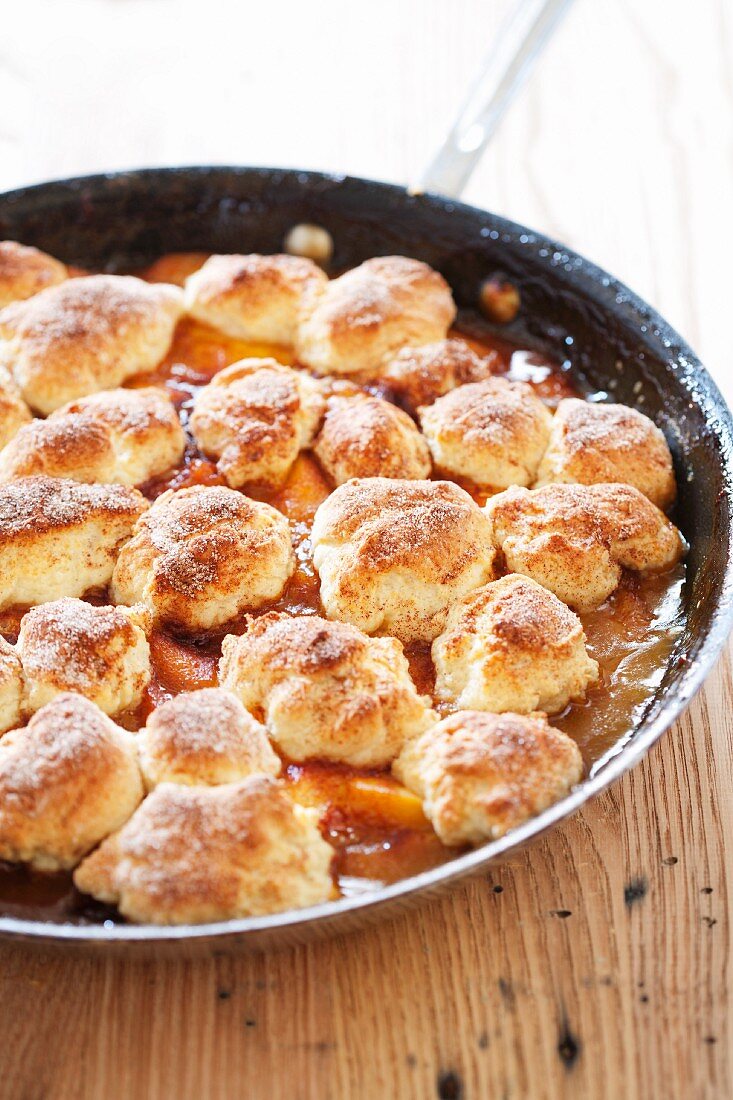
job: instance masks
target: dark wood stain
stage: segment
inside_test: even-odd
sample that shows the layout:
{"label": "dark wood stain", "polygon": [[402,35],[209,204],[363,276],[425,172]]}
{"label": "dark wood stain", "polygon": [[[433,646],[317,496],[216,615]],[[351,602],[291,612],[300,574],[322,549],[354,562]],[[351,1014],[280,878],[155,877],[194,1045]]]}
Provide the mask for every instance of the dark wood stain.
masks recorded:
{"label": "dark wood stain", "polygon": [[581,1044],[579,1038],[573,1034],[570,1029],[568,1021],[564,1018],[561,1025],[561,1029],[557,1048],[558,1054],[565,1067],[569,1070],[573,1068],[581,1052]]}
{"label": "dark wood stain", "polygon": [[498,985],[500,993],[505,1004],[509,1009],[513,1009],[515,1006],[515,995],[511,982],[501,976],[498,980]]}
{"label": "dark wood stain", "polygon": [[640,877],[630,880],[624,888],[624,900],[627,907],[631,907],[636,903],[644,899],[648,891],[648,882],[645,877],[641,876]]}
{"label": "dark wood stain", "polygon": [[460,1100],[463,1096],[463,1085],[460,1077],[455,1071],[450,1070],[439,1073],[437,1080],[437,1095],[440,1100]]}

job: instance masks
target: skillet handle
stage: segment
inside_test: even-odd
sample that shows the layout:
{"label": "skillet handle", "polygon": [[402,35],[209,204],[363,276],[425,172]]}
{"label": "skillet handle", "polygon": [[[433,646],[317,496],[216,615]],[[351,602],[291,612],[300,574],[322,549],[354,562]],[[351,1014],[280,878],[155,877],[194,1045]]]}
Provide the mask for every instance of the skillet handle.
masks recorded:
{"label": "skillet handle", "polygon": [[440,149],[417,183],[409,188],[410,193],[435,192],[451,197],[460,195],[512,100],[529,74],[536,61],[573,0],[519,0],[504,24],[483,63],[479,74],[460,110],[452,128]]}

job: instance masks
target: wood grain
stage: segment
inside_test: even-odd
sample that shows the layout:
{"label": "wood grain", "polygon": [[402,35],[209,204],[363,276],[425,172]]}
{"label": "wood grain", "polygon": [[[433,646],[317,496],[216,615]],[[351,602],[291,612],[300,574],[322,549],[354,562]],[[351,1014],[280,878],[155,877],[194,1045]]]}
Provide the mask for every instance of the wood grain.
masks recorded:
{"label": "wood grain", "polygon": [[[729,655],[682,720],[632,775],[514,863],[407,918],[338,940],[261,956],[176,963],[73,959],[0,948],[0,1096],[9,1100],[188,1098],[526,1097],[725,1098],[733,1095],[730,920],[733,831],[733,682]],[[27,1],[3,30],[0,58],[0,187],[76,172],[146,163],[224,161],[303,164],[403,180],[414,174],[438,140],[506,4],[467,0],[375,0],[364,7],[333,2],[203,5],[173,0]],[[730,394],[730,254],[733,241],[733,19],[727,0],[584,1],[577,4],[470,185],[468,199],[548,231],[604,264],[656,304],[701,353]]]}

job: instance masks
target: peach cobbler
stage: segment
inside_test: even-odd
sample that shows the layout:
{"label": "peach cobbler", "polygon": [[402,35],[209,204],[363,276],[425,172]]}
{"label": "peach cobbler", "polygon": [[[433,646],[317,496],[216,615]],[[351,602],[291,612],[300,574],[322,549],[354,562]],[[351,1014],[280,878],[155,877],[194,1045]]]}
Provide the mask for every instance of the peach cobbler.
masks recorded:
{"label": "peach cobbler", "polygon": [[462,849],[500,837],[564,797],[632,733],[661,676],[679,624],[685,542],[667,514],[675,499],[674,469],[665,437],[643,412],[576,391],[566,368],[499,339],[478,319],[459,322],[449,284],[427,264],[401,256],[380,256],[331,278],[307,256],[171,254],[136,275],[89,274],[29,247],[4,241],[0,256],[0,912],[78,921],[205,922],[284,911],[376,888],[447,860]]}

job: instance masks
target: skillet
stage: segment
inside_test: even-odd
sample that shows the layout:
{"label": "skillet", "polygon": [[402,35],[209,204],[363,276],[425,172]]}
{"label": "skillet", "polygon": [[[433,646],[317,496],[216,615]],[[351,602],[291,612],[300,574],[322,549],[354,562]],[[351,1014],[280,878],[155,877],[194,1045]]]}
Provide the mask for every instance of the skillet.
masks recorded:
{"label": "skillet", "polygon": [[494,333],[514,344],[536,350],[564,364],[579,387],[643,409],[663,429],[673,453],[680,492],[675,519],[690,543],[683,597],[687,618],[660,684],[631,737],[564,800],[502,838],[439,867],[371,893],[303,910],[194,927],[86,926],[0,917],[0,939],[80,949],[178,955],[286,944],[353,929],[377,918],[402,912],[513,853],[569,815],[639,761],[689,703],[718,656],[733,623],[733,422],[719,391],[692,351],[659,315],[615,279],[557,242],[492,214],[434,194],[409,194],[404,188],[356,178],[271,168],[189,167],[91,176],[38,185],[0,196],[0,237],[38,246],[70,264],[94,269],[131,270],[171,251],[278,252],[291,226],[305,221],[326,227],[334,238],[333,271],[341,271],[375,255],[400,253],[421,259],[440,271],[451,285],[464,327],[476,321],[479,290],[486,277],[500,272],[520,289],[522,306],[517,318]]}

